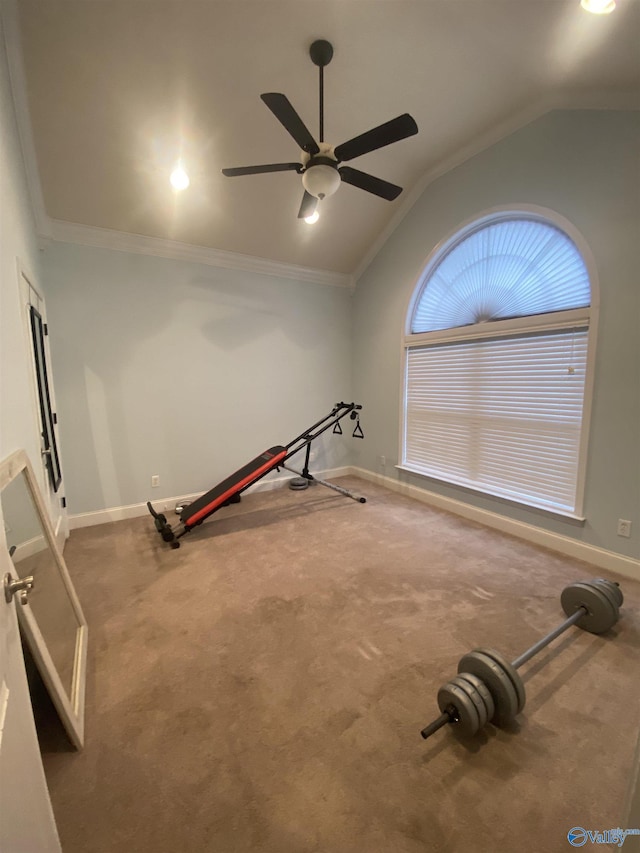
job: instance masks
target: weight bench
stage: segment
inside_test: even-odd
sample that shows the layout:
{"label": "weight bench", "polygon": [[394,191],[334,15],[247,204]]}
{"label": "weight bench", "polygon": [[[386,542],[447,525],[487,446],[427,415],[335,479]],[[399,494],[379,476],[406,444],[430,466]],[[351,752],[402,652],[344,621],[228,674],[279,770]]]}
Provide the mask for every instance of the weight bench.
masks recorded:
{"label": "weight bench", "polygon": [[[180,522],[172,527],[164,514],[155,511],[150,501],[146,505],[154,520],[156,529],[164,541],[174,548],[180,547],[179,539],[222,507],[240,502],[242,492],[270,472],[281,467],[310,482],[317,482],[361,503],[366,502],[366,498],[354,495],[346,489],[315,477],[309,473],[310,443],[332,426],[334,433],[343,434],[339,421],[348,414],[356,421],[352,436],[360,439],[364,437],[359,421],[359,412],[362,407],[355,403],[340,402],[325,416],[286,445],[273,446],[252,460],[193,502],[184,507],[180,513]],[[297,471],[284,463],[305,447],[307,451],[303,471]]]}

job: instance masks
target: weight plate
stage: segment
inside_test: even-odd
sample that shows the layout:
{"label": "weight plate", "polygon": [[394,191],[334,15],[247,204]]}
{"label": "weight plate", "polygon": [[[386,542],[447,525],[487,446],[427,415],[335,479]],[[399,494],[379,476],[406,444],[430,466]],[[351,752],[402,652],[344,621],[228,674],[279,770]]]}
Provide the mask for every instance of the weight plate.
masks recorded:
{"label": "weight plate", "polygon": [[478,712],[474,703],[467,690],[458,684],[448,682],[439,689],[437,696],[438,705],[441,712],[449,712],[451,707],[455,708],[454,715],[454,722],[460,733],[466,736],[474,735],[480,729],[480,722]]}
{"label": "weight plate", "polygon": [[510,679],[516,691],[518,702],[518,707],[517,714],[522,711],[526,703],[526,693],[524,684],[520,675],[510,662],[503,657],[500,653],[492,649],[483,648],[476,650],[486,655],[496,662],[503,669]]}
{"label": "weight plate", "polygon": [[490,692],[482,680],[476,676],[470,673],[462,672],[456,678],[462,679],[470,683],[477,692],[477,695],[482,699],[484,710],[480,714],[480,727],[482,728],[488,721],[492,719],[495,713],[495,706]]}
{"label": "weight plate", "polygon": [[602,582],[596,579],[592,580],[583,582],[601,591],[609,600],[616,610],[618,607],[617,598],[612,590],[609,586]]}
{"label": "weight plate", "polygon": [[621,607],[624,601],[623,593],[618,584],[607,579],[601,578],[596,578],[590,581],[604,590],[602,591],[608,591],[611,595],[613,597],[614,603],[618,608]]}
{"label": "weight plate", "polygon": [[577,582],[565,588],[561,594],[561,605],[567,616],[573,615],[578,608],[583,607],[587,609],[587,613],[576,624],[581,628],[595,634],[601,634],[611,629],[618,619],[618,608],[606,594],[599,587],[588,582]]}
{"label": "weight plate", "polygon": [[494,704],[494,713],[491,719],[497,725],[504,725],[513,719],[517,714],[519,705],[516,690],[508,674],[491,658],[477,650],[464,654],[458,665],[458,673],[469,673],[481,679],[491,694]]}
{"label": "weight plate", "polygon": [[482,697],[474,685],[460,674],[451,678],[449,683],[458,686],[466,693],[473,703],[478,714],[478,730],[486,724],[488,719],[487,716],[486,706]]}

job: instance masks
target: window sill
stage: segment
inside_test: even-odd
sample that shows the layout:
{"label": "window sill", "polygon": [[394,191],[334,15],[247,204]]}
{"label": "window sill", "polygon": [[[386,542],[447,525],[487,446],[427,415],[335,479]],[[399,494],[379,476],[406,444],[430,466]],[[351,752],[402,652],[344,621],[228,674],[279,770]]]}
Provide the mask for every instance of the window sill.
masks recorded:
{"label": "window sill", "polygon": [[532,502],[527,502],[472,486],[461,481],[451,480],[429,474],[405,464],[393,466],[398,470],[429,480],[469,492],[473,494],[499,501],[507,505],[543,513],[547,516],[557,517],[563,520],[569,520],[578,522],[583,525],[586,521],[586,517],[568,510],[554,509]]}

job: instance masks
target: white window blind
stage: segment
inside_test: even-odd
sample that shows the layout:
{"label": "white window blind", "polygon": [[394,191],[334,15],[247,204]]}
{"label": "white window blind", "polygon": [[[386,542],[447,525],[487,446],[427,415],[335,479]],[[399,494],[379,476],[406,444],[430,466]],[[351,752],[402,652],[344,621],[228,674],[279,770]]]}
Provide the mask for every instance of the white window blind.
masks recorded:
{"label": "white window blind", "polygon": [[418,333],[446,329],[495,320],[559,311],[590,305],[590,282],[584,260],[572,240],[562,231],[548,222],[534,218],[512,217],[478,227],[464,236],[428,270],[411,321],[411,333]]}
{"label": "white window blind", "polygon": [[584,328],[421,346],[407,347],[403,465],[423,474],[552,511],[571,513],[575,511],[587,352],[588,329]]}

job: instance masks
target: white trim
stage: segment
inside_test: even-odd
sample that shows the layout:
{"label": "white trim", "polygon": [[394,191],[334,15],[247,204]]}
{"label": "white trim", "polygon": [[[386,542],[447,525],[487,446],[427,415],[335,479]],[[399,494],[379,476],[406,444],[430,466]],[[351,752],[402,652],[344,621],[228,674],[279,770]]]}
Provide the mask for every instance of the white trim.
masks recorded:
{"label": "white trim", "polygon": [[492,338],[507,337],[513,334],[520,336],[538,332],[545,332],[575,328],[590,328],[590,307],[586,307],[542,314],[524,315],[520,317],[481,322],[471,325],[455,327],[435,331],[407,334],[404,340],[404,349],[461,341],[484,340]]}
{"label": "white trim", "polygon": [[352,275],[299,266],[287,263],[160,238],[141,235],[50,219],[50,236],[53,241],[81,245],[197,263],[222,268],[239,270],[311,283],[350,288],[353,284]]}
{"label": "white trim", "polygon": [[[124,520],[149,515],[149,511],[146,502],[110,508],[96,511],[76,514],[69,517],[70,528],[75,529]],[[157,512],[165,512],[174,513],[176,505],[182,501],[194,501],[204,493],[199,492],[192,494],[158,499],[150,501]],[[246,493],[270,491],[283,487],[292,477],[289,473],[285,476],[280,476],[262,480],[246,489]],[[339,477],[348,475],[352,469],[348,466],[344,466],[317,473],[313,475],[323,479]]]}
{"label": "white trim", "polygon": [[[33,539],[29,539],[25,542],[21,542],[17,547],[14,553],[16,558],[13,563],[20,563],[21,561],[34,556],[50,546],[43,532],[40,536],[34,536]],[[64,545],[64,532],[62,529],[62,518],[59,518],[53,531],[53,537],[58,548],[62,552]]]}
{"label": "white trim", "polygon": [[[43,545],[48,548],[48,543],[43,532],[42,535],[35,537],[20,544],[16,549],[14,553],[16,558],[14,562],[18,563],[44,550]],[[63,521],[61,516],[57,518],[57,522],[53,531],[56,544],[61,553],[63,551],[65,540],[65,535],[62,523]]]}
{"label": "white trim", "polygon": [[524,540],[576,559],[585,561],[600,568],[634,580],[640,580],[640,560],[629,557],[559,534],[456,500],[398,480],[357,467],[352,467],[351,474],[408,497],[439,508]]}
{"label": "white trim", "polygon": [[493,497],[525,509],[533,509],[539,512],[562,519],[569,519],[583,523],[587,520],[584,515],[558,509],[553,509],[541,503],[531,502],[520,500],[508,494],[502,494],[498,491],[494,491],[473,485],[461,479],[448,479],[443,476],[426,472],[408,464],[399,464],[394,466],[399,471],[403,471],[410,475],[416,475],[440,482],[447,485],[457,486],[479,495],[487,497]]}
{"label": "white trim", "polygon": [[42,534],[31,539],[23,542],[15,548],[12,557],[14,564],[18,564],[24,560],[36,555],[50,546],[43,532]]}

